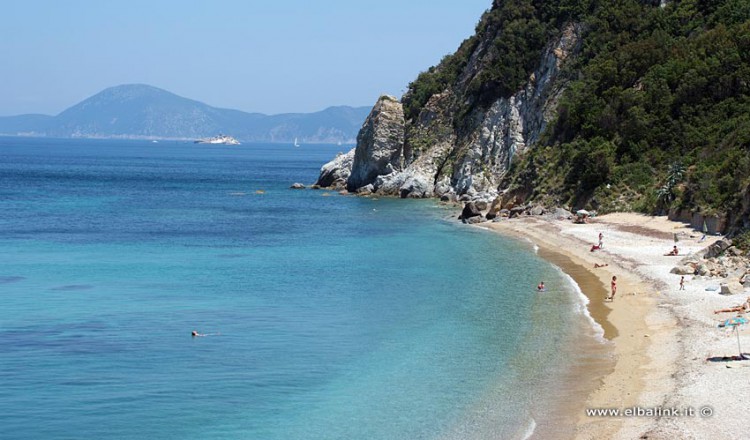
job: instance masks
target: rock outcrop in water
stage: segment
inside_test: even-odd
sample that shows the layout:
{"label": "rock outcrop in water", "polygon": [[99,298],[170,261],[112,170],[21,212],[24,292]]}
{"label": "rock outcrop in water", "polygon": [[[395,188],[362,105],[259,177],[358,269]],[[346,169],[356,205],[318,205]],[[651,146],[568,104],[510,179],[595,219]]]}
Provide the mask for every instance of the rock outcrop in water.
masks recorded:
{"label": "rock outcrop in water", "polygon": [[381,96],[368,116],[359,132],[351,172],[347,182],[348,190],[354,191],[369,184],[373,184],[378,176],[390,174],[401,167],[403,162],[404,128],[404,121],[403,106],[396,98],[389,96]]}
{"label": "rock outcrop in water", "polygon": [[355,153],[355,149],[351,149],[348,153],[340,153],[331,161],[325,164],[321,169],[320,175],[315,185],[328,188],[344,188],[351,173]]}

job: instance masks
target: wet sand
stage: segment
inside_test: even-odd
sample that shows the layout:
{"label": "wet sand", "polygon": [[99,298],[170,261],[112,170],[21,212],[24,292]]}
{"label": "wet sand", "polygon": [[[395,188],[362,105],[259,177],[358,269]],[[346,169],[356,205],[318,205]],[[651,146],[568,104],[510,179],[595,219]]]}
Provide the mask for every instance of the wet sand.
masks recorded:
{"label": "wet sand", "polygon": [[[561,377],[558,390],[559,395],[551,397],[547,417],[543,420],[538,420],[536,429],[532,438],[545,439],[567,439],[577,436],[577,423],[571,423],[579,418],[588,397],[601,386],[602,380],[614,371],[615,365],[614,346],[610,343],[604,343],[589,335],[578,339],[576,347],[579,356],[572,369]],[[538,255],[558,267],[572,278],[589,300],[588,309],[591,316],[602,328],[605,340],[610,341],[618,335],[618,330],[608,319],[611,310],[595,299],[608,296],[608,290],[597,275],[569,256],[543,243],[534,242],[539,248]]]}

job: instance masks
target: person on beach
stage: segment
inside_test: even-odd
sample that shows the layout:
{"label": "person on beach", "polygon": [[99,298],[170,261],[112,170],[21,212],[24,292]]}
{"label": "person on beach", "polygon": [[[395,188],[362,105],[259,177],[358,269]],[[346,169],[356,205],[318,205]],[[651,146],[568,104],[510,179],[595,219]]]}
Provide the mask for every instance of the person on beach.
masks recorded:
{"label": "person on beach", "polygon": [[616,276],[613,276],[611,282],[611,294],[609,298],[607,298],[611,301],[613,301],[616,293],[617,288],[616,281],[617,283],[617,279]]}
{"label": "person on beach", "polygon": [[679,290],[685,290],[684,287],[684,276],[681,276],[680,282],[679,285],[680,286]]}
{"label": "person on beach", "polygon": [[671,251],[663,255],[668,256],[677,256],[679,253],[677,246],[675,245]]}
{"label": "person on beach", "polygon": [[750,311],[750,296],[746,301],[746,302],[738,306],[731,307],[726,309],[715,310],[713,314],[724,313],[732,313],[736,312],[743,313]]}
{"label": "person on beach", "polygon": [[602,249],[603,247],[603,234],[600,232],[598,237],[599,241],[598,243],[599,249]]}
{"label": "person on beach", "polygon": [[601,264],[597,263],[595,263],[594,266],[594,268],[598,268],[607,267],[608,265],[608,263]]}
{"label": "person on beach", "polygon": [[545,291],[545,286],[543,281],[539,283],[537,287],[537,290],[541,292],[544,291]]}

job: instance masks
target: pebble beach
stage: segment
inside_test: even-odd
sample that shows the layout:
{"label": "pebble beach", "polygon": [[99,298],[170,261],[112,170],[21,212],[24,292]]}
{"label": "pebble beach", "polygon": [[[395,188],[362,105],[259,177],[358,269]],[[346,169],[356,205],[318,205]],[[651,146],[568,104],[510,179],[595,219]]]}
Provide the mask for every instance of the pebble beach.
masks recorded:
{"label": "pebble beach", "polygon": [[[654,217],[628,213],[615,213],[597,217],[585,224],[575,224],[569,220],[538,216],[529,216],[483,224],[496,232],[531,241],[540,248],[540,254],[553,261],[561,256],[595,276],[601,284],[586,283],[580,286],[590,300],[589,310],[614,346],[614,365],[579,409],[576,437],[584,439],[607,438],[631,439],[636,438],[742,438],[750,388],[750,361],[738,359],[738,340],[735,331],[719,328],[717,324],[738,314],[713,311],[740,305],[748,299],[748,293],[735,277],[685,275],[684,290],[680,290],[680,275],[670,272],[688,255],[699,255],[720,237],[706,237],[682,223],[670,221],[665,217]],[[750,350],[750,340],[744,326],[740,326],[739,341],[745,354]],[[613,301],[607,300],[613,275],[617,277],[617,293]],[[597,244],[599,232],[603,234],[603,249],[591,251],[592,245]],[[720,295],[721,283],[731,286],[732,295]],[[590,413],[602,409],[621,412],[603,416]],[[679,256],[665,256],[675,244],[680,250]]]}

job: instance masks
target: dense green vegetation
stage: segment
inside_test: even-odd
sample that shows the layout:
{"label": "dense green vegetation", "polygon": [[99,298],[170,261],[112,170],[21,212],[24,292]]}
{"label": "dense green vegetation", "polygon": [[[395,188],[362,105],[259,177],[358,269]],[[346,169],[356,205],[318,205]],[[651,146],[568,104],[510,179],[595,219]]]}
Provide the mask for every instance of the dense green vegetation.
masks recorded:
{"label": "dense green vegetation", "polygon": [[733,245],[739,249],[745,252],[745,253],[750,252],[750,231],[747,230],[737,235],[732,238]]}
{"label": "dense green vegetation", "polygon": [[[588,26],[582,53],[570,70],[582,78],[571,83],[559,108],[558,118],[545,142],[560,146],[549,159],[555,165],[567,170],[566,185],[560,190],[574,203],[593,201],[606,209],[636,208],[648,211],[658,211],[673,208],[699,209],[705,211],[731,211],[739,205],[740,189],[748,186],[750,171],[750,101],[748,84],[750,71],[750,1],[723,1],[691,0],[671,3],[663,9],[632,0],[602,3],[585,19]],[[593,139],[603,139],[589,153],[611,161],[608,167],[595,160],[581,164],[569,159],[578,152],[577,143]],[[626,206],[618,206],[617,196],[629,191],[642,197],[624,201]],[[575,178],[592,174],[599,175],[597,185]],[[636,169],[647,171],[636,177],[625,171]],[[609,192],[601,186],[610,183]]]}
{"label": "dense green vegetation", "polygon": [[429,99],[434,95],[442,92],[455,83],[460,72],[465,68],[471,54],[475,49],[480,37],[476,35],[462,42],[456,53],[444,57],[438,66],[432,67],[426,71],[419,74],[418,78],[409,85],[409,90],[403,100],[405,117],[408,120],[414,120],[419,114],[422,109]]}
{"label": "dense green vegetation", "polygon": [[410,87],[407,117],[413,118],[432,93],[456,86],[460,71],[480,40],[493,36],[482,72],[468,82],[463,102],[481,107],[501,96],[509,96],[524,84],[548,41],[570,20],[584,24],[582,51],[566,65],[562,75],[569,82],[558,108],[558,115],[537,146],[515,163],[506,181],[538,198],[549,198],[549,202],[591,207],[604,211],[622,209],[661,212],[674,208],[701,211],[707,213],[739,213],[741,194],[750,184],[750,0],[693,0],[671,1],[662,9],[655,0],[562,0],[558,1],[498,0],[477,25],[477,34],[439,66],[421,75]]}
{"label": "dense green vegetation", "polygon": [[413,120],[432,95],[442,92],[456,83],[480,41],[492,41],[478,57],[482,63],[477,75],[466,79],[468,83],[466,94],[467,100],[459,110],[464,115],[476,105],[487,106],[499,97],[512,95],[525,83],[538,62],[540,54],[550,39],[558,33],[561,25],[580,14],[587,8],[590,1],[562,0],[495,0],[492,8],[484,14],[476,27],[476,34],[462,43],[456,53],[447,56],[437,65],[420,74],[416,80],[409,85],[409,90],[404,100],[406,118]]}

